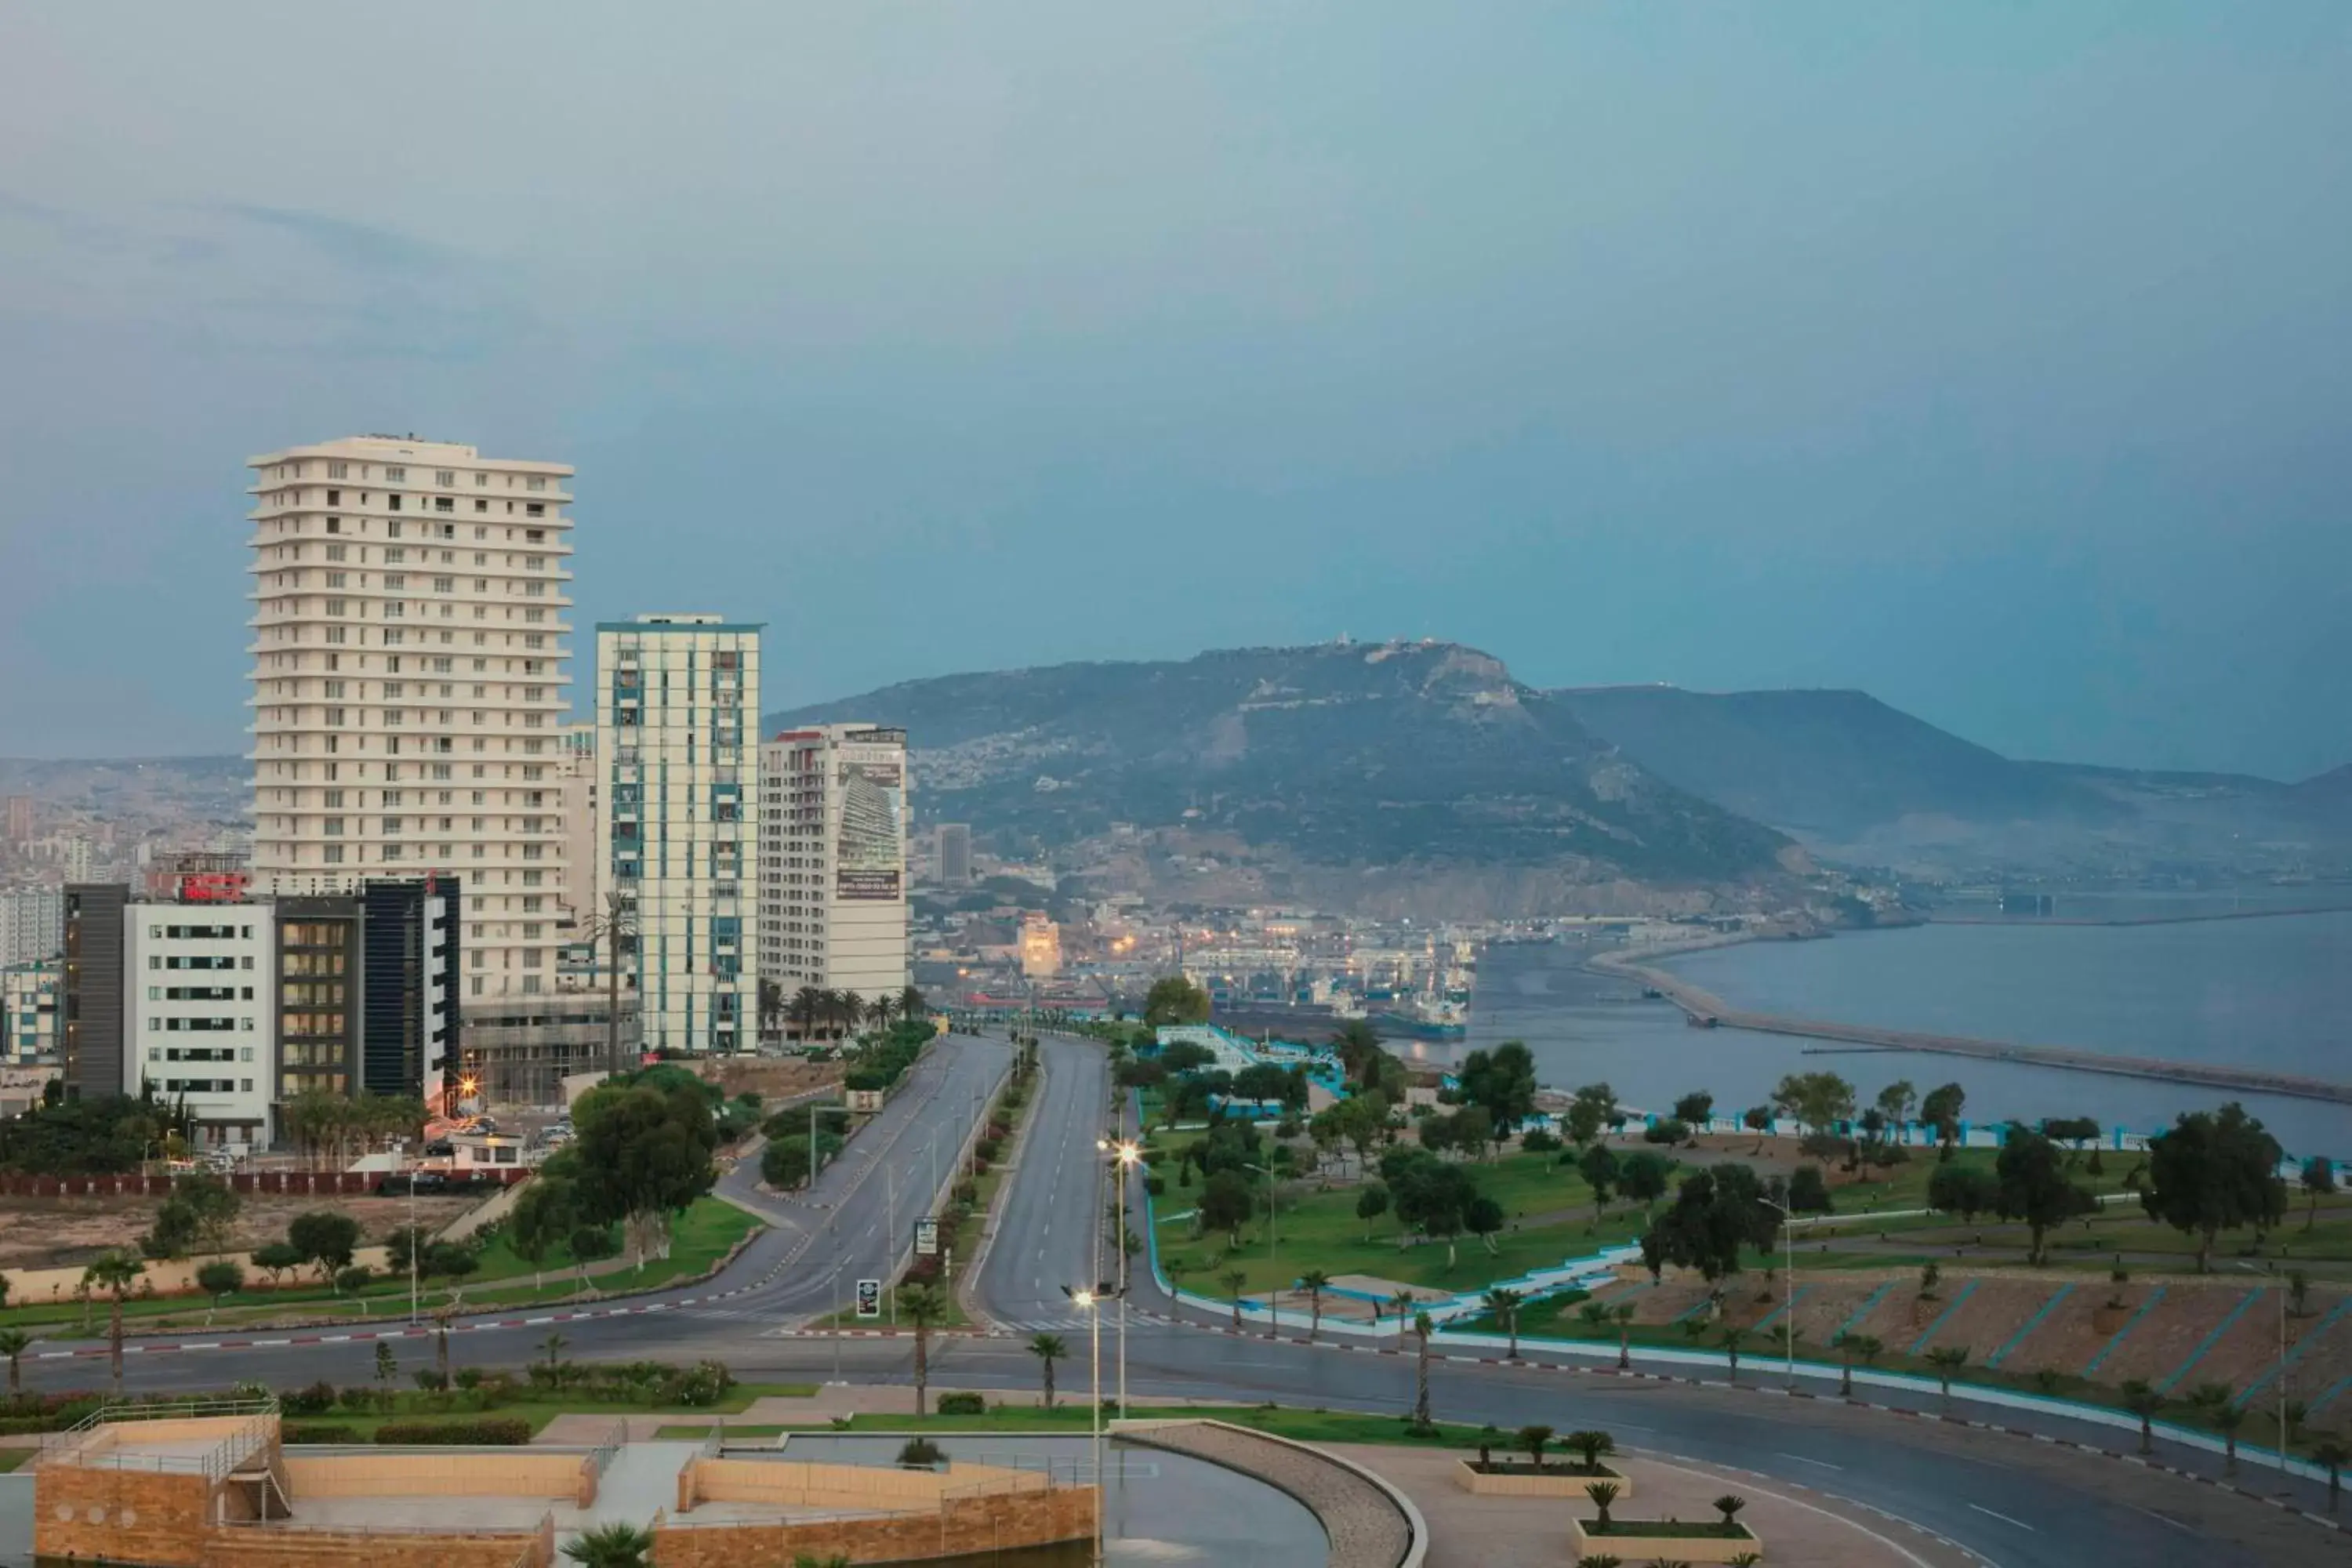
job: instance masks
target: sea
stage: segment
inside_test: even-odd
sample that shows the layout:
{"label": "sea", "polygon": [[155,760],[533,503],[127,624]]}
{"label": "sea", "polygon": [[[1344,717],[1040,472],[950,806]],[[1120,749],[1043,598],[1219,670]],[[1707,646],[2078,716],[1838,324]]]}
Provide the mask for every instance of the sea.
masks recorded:
{"label": "sea", "polygon": [[[2028,921],[1944,923],[1711,949],[1668,961],[1669,967],[1737,1007],[1815,1018],[2149,1058],[2253,1065],[2332,1081],[2352,1083],[2352,911],[2153,924],[2069,924]],[[1391,1049],[1439,1066],[1507,1039],[1528,1043],[1544,1085],[1565,1089],[1605,1080],[1628,1106],[1662,1110],[1685,1091],[1706,1089],[1723,1115],[1762,1102],[1783,1074],[1832,1069],[1854,1083],[1865,1104],[1885,1083],[1906,1079],[1921,1091],[1948,1080],[1962,1084],[1971,1123],[2086,1115],[2129,1132],[2160,1131],[2176,1115],[2239,1099],[2292,1153],[2352,1157],[2352,1106],[2286,1096],[2247,1094],[2078,1070],[1864,1048],[1782,1036],[1689,1027],[1672,1003],[1643,998],[1638,983],[1583,969],[1591,957],[1622,948],[1564,942],[1483,948],[1467,1039],[1454,1044],[1390,1041]],[[2083,912],[2112,918],[2184,910],[2119,906]]]}

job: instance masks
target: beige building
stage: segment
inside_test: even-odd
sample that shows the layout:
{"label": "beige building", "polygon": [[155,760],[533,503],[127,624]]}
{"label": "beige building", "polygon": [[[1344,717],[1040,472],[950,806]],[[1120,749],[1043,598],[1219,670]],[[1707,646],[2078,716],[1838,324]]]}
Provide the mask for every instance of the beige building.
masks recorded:
{"label": "beige building", "polygon": [[905,731],[866,724],[830,724],[782,732],[762,744],[761,770],[759,936],[763,973],[777,984],[786,1004],[803,987],[854,992],[866,1000],[898,994],[909,984],[907,855],[908,786]]}
{"label": "beige building", "polygon": [[1024,916],[1019,933],[1020,963],[1024,975],[1030,978],[1049,978],[1058,974],[1063,964],[1059,927],[1045,914],[1033,911]]}
{"label": "beige building", "polygon": [[468,446],[365,436],[286,449],[252,458],[253,656],[254,870],[257,891],[341,892],[366,879],[456,872],[463,883],[465,1002],[551,991],[570,891],[562,797],[571,536],[569,465],[484,458]]}

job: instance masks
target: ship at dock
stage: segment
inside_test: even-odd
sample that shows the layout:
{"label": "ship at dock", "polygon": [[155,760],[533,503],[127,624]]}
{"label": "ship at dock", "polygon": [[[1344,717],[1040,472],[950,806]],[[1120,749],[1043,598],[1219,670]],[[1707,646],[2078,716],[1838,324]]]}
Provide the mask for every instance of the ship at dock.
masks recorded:
{"label": "ship at dock", "polygon": [[1468,1033],[1476,963],[1475,941],[1450,931],[1414,928],[1410,923],[1339,938],[1313,952],[1262,935],[1245,942],[1234,935],[1186,954],[1186,970],[1210,993],[1216,1019],[1236,1028],[1328,1035],[1356,1020],[1369,1023],[1382,1037],[1433,1042],[1461,1041]]}

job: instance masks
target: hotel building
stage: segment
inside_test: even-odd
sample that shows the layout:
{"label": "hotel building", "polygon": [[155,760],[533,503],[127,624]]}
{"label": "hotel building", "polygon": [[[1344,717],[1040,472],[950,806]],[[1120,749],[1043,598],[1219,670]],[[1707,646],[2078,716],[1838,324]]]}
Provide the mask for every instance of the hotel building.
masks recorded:
{"label": "hotel building", "polygon": [[786,1005],[801,987],[855,992],[866,1000],[901,991],[908,984],[907,856],[908,795],[905,731],[866,724],[831,724],[781,732],[762,746],[760,826],[760,943],[763,973],[775,982]]}

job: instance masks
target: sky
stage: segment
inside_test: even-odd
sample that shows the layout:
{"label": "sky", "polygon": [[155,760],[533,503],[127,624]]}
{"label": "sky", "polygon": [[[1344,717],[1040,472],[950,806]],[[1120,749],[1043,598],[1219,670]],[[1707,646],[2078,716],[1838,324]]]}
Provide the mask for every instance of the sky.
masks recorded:
{"label": "sky", "polygon": [[157,755],[242,748],[247,456],[350,433],[404,432],[576,467],[577,621],[706,608],[766,622],[770,709],[950,671],[1328,639],[1433,636],[1483,647],[1533,685],[1854,686],[2011,755],[2305,776],[2352,758],[2352,5],[2070,0],[2065,5],[1035,4],[258,4],[77,3],[0,10],[0,756]]}

